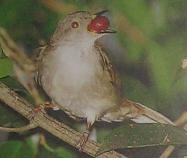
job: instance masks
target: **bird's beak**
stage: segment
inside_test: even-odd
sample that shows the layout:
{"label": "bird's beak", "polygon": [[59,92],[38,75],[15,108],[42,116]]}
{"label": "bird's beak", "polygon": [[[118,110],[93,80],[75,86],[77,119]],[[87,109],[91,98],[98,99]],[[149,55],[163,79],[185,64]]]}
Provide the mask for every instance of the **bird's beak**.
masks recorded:
{"label": "bird's beak", "polygon": [[107,12],[108,12],[108,10],[105,10],[98,12],[94,14],[93,13],[92,19],[88,26],[88,31],[97,33],[98,34],[112,33],[116,33],[116,31],[110,28],[110,24],[109,20],[106,16],[102,15]]}
{"label": "bird's beak", "polygon": [[98,12],[92,15],[96,16],[94,17],[101,16],[106,13],[110,11],[107,10],[103,10]]}
{"label": "bird's beak", "polygon": [[118,32],[110,28],[107,29],[98,33],[99,34],[111,33],[115,33]]}

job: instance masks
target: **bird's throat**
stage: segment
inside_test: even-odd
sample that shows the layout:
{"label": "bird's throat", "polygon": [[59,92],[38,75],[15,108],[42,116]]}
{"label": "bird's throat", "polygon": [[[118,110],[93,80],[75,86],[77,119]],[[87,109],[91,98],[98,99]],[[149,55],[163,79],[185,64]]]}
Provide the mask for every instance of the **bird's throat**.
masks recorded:
{"label": "bird's throat", "polygon": [[69,86],[76,89],[77,90],[83,86],[87,85],[88,84],[94,80],[99,69],[99,61],[97,53],[95,53],[95,49],[94,45],[88,45],[85,41],[84,45],[83,43],[75,45],[58,46],[60,47],[58,48],[57,48],[55,53],[56,55],[55,63],[57,68],[56,70],[56,74],[60,76],[57,78],[61,78],[66,86]]}

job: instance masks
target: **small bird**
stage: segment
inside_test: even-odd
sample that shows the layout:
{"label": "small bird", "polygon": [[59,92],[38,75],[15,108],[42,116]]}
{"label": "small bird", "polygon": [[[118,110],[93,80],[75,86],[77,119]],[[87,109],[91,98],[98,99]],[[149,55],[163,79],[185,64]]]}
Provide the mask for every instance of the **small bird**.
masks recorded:
{"label": "small bird", "polygon": [[[70,14],[61,21],[59,22],[55,32],[46,46],[42,48],[36,60],[37,70],[36,68],[35,77],[37,82],[49,97],[53,105],[67,113],[71,117],[77,120],[82,119],[86,120],[87,128],[82,137],[79,143],[80,147],[84,145],[88,138],[93,125],[95,121],[105,121],[109,122],[118,121],[122,121],[126,118],[138,123],[162,123],[174,125],[173,122],[161,114],[141,104],[129,100],[123,97],[120,90],[120,82],[107,55],[102,46],[98,44],[97,39],[109,34],[116,33],[110,27],[109,19],[102,14],[106,12],[105,10],[95,14],[85,11],[81,11]],[[25,86],[29,89],[29,86]]]}

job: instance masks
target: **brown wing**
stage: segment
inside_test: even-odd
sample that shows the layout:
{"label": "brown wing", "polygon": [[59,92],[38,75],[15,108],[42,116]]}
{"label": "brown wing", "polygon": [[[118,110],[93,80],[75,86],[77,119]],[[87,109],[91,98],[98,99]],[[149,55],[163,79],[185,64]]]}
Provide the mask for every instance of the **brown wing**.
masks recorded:
{"label": "brown wing", "polygon": [[41,46],[35,49],[32,57],[33,59],[36,63],[40,62],[42,57],[43,57],[44,53],[48,46],[47,44],[42,46]]}
{"label": "brown wing", "polygon": [[119,88],[120,86],[120,82],[115,71],[114,72],[113,66],[110,61],[106,53],[106,52],[102,46],[97,43],[96,42],[95,46],[98,50],[100,56],[101,56],[100,60],[101,58],[100,62],[103,68],[103,70],[107,72],[111,83],[115,86]]}
{"label": "brown wing", "polygon": [[47,52],[48,47],[47,43],[46,45],[38,47],[34,52],[33,59],[35,61],[36,65],[35,80],[36,83],[41,86],[40,79],[39,71],[41,70],[39,70],[40,64],[42,61],[43,55],[44,57],[46,50]]}

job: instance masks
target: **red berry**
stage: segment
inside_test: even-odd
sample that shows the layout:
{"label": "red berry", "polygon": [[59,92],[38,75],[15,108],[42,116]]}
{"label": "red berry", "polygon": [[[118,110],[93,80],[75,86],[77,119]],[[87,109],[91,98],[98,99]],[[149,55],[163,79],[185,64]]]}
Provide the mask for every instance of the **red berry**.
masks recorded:
{"label": "red berry", "polygon": [[103,16],[97,16],[96,18],[92,20],[88,26],[88,30],[91,31],[98,33],[100,33],[106,30],[107,30],[110,25],[110,23],[107,17]]}

